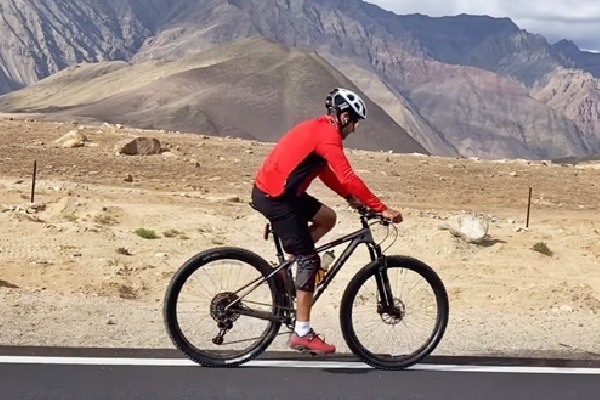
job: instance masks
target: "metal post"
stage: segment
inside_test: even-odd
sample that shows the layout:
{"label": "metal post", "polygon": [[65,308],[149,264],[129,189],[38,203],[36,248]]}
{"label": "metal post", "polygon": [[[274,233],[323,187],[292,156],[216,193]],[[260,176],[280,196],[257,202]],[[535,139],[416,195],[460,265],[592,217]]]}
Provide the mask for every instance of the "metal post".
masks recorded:
{"label": "metal post", "polygon": [[528,204],[527,210],[526,225],[527,229],[529,226],[530,214],[530,210],[532,194],[532,187],[529,187]]}
{"label": "metal post", "polygon": [[35,187],[36,179],[37,163],[35,159],[34,161],[33,168],[32,181],[30,198],[30,202],[33,203],[34,203],[35,197]]}

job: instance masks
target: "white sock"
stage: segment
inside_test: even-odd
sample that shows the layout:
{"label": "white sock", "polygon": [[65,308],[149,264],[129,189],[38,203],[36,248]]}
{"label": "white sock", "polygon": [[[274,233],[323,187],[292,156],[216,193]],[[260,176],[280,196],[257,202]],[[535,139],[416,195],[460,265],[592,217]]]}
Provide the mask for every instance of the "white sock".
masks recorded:
{"label": "white sock", "polygon": [[310,322],[302,322],[296,321],[295,324],[295,333],[299,336],[304,336],[309,333],[310,329]]}

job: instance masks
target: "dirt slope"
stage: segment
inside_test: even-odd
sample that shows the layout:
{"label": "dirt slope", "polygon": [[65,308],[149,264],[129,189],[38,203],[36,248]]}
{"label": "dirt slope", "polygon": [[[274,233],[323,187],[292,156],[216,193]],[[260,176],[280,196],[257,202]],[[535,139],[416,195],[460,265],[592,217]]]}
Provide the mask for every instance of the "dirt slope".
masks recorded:
{"label": "dirt slope", "polygon": [[240,41],[230,45],[215,48],[172,62],[152,61],[131,65],[121,62],[90,64],[72,68],[50,77],[23,90],[0,97],[0,108],[9,112],[21,111],[46,113],[45,118],[78,119],[100,122],[117,122],[145,128],[166,129],[270,141],[274,141],[297,122],[324,112],[324,99],[327,91],[340,86],[355,90],[365,98],[369,112],[369,121],[360,127],[361,133],[349,139],[349,145],[368,150],[393,150],[399,152],[428,152],[386,113],[358,89],[354,84],[315,53],[287,47],[260,38]]}

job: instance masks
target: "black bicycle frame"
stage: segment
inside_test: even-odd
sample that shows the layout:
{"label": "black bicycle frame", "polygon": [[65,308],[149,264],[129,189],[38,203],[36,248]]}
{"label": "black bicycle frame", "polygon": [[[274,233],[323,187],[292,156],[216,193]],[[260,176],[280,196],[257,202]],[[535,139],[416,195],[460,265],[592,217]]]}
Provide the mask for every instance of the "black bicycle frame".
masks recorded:
{"label": "black bicycle frame", "polygon": [[[313,304],[316,303],[337,274],[348,260],[356,249],[361,244],[366,244],[372,261],[382,258],[382,254],[380,246],[375,243],[372,234],[370,227],[365,217],[361,217],[362,229],[348,234],[316,248],[317,253],[321,253],[344,243],[349,243],[327,272],[321,282],[316,289],[313,296]],[[281,240],[274,234],[274,239],[277,243]],[[283,256],[283,252],[278,251],[278,255]]]}
{"label": "black bicycle frame", "polygon": [[[387,269],[385,269],[385,258],[382,253],[381,248],[374,240],[372,234],[368,221],[368,217],[361,215],[360,219],[362,224],[362,229],[351,233],[316,248],[318,254],[344,243],[349,242],[347,246],[325,275],[323,279],[316,289],[313,296],[313,305],[314,305],[359,245],[363,243],[367,245],[370,255],[371,261],[381,259],[381,266],[375,275],[376,282],[381,298],[381,305],[383,309],[393,306],[393,300],[387,274]],[[278,257],[280,264],[273,268],[272,272],[266,277],[261,277],[239,289],[238,293],[255,283],[255,288],[278,273],[285,268],[289,267],[293,261],[289,259],[285,260],[285,255],[280,238],[269,228],[269,224],[265,224],[264,239],[268,241],[268,234],[272,233]],[[283,321],[287,318],[273,315],[273,313],[242,308],[235,311],[241,314],[273,321]],[[241,296],[239,301],[245,296]],[[237,301],[230,305],[237,303]]]}

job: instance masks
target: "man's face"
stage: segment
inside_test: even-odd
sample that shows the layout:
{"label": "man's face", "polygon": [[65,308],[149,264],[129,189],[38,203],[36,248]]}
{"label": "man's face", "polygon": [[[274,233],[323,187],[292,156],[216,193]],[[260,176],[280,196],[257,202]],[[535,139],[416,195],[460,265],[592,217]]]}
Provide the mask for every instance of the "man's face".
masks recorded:
{"label": "man's face", "polygon": [[355,128],[359,126],[359,122],[360,121],[356,120],[353,121],[349,113],[347,112],[343,112],[340,117],[342,124],[346,124],[350,121],[351,122],[341,129],[342,139],[346,139],[350,134],[354,132]]}

